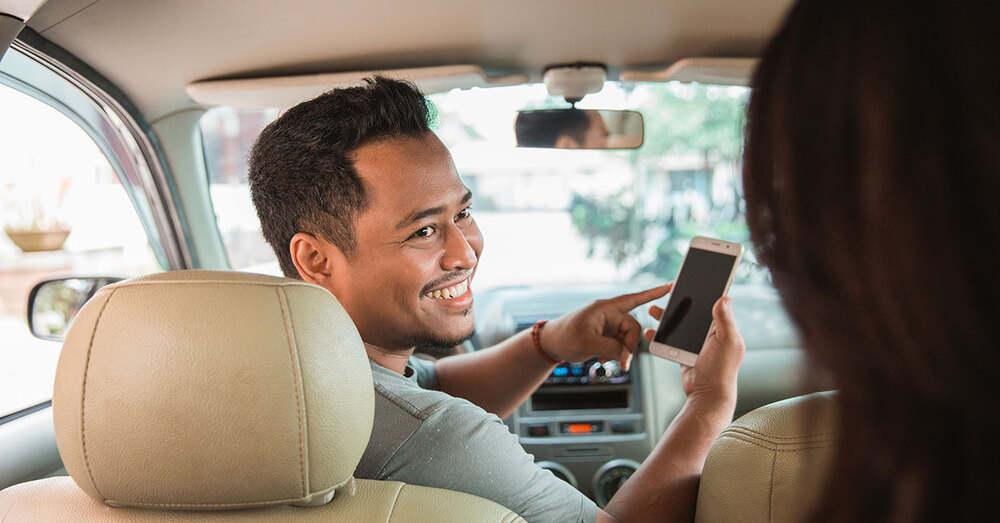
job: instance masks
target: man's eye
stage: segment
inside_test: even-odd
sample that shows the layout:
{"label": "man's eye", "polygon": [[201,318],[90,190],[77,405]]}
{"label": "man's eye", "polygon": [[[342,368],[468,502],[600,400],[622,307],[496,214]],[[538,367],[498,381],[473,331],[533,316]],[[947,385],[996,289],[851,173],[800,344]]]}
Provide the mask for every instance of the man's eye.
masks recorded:
{"label": "man's eye", "polygon": [[471,215],[471,208],[467,207],[460,212],[456,215],[456,219],[461,220],[463,220],[470,217]]}
{"label": "man's eye", "polygon": [[427,226],[420,229],[413,234],[412,237],[419,238],[426,238],[434,234],[435,230],[432,226]]}

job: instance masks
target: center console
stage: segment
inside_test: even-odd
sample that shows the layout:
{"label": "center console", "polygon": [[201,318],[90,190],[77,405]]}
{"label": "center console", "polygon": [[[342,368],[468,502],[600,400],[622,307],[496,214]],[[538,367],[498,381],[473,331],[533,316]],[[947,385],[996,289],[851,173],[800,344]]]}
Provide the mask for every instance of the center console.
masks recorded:
{"label": "center console", "polygon": [[[641,389],[639,385],[638,358],[634,358],[630,371],[625,371],[614,361],[604,363],[594,360],[583,363],[566,363],[558,365],[544,383],[518,410],[507,422],[517,434],[524,449],[534,456],[537,463],[571,484],[603,507],[618,488],[638,467],[651,450],[642,407]],[[518,318],[517,330],[530,327],[538,318]]]}

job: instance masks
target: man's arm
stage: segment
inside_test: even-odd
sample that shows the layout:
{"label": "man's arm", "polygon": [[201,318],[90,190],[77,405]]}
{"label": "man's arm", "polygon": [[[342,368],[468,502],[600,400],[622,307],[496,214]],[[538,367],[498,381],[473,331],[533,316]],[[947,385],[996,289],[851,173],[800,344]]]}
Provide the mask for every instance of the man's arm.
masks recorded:
{"label": "man's arm", "polygon": [[[481,351],[449,357],[438,361],[435,367],[441,391],[464,398],[501,418],[507,417],[537,388],[552,371],[554,364],[542,357],[535,348],[529,331],[523,331],[495,346]],[[546,323],[540,332],[540,346],[551,360],[584,361],[594,357],[610,360],[618,360],[623,369],[627,369],[641,333],[641,325],[628,313],[634,308],[663,296],[670,290],[670,284],[649,290],[597,302]]]}
{"label": "man's arm", "polygon": [[535,350],[528,331],[523,331],[497,345],[487,349],[449,357],[437,361],[435,368],[440,389],[448,394],[466,399],[503,419],[510,415],[537,388],[551,372],[555,365],[543,359]]}

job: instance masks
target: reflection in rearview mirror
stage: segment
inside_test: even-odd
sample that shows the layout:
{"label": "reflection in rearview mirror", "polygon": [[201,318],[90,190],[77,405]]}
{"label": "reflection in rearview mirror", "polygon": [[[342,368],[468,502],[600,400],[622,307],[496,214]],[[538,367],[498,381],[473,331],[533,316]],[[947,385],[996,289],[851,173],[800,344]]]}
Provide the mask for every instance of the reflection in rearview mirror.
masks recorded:
{"label": "reflection in rearview mirror", "polygon": [[641,113],[634,111],[604,110],[571,109],[554,109],[519,111],[515,123],[515,131],[518,147],[554,148],[561,149],[635,149],[643,144],[644,136],[643,119]]}
{"label": "reflection in rearview mirror", "polygon": [[36,285],[29,294],[28,305],[28,324],[33,335],[44,340],[62,341],[68,328],[83,305],[102,287],[122,280],[122,278],[110,277],[98,277],[94,278],[73,278],[44,281]]}

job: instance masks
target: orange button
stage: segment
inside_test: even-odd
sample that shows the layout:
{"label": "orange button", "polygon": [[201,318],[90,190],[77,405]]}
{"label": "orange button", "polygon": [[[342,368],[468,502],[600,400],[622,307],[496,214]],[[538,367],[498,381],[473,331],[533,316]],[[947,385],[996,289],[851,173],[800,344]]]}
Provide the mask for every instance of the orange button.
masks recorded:
{"label": "orange button", "polygon": [[577,424],[569,424],[567,432],[571,434],[590,433],[592,432],[591,428],[591,424],[587,423],[579,423]]}

